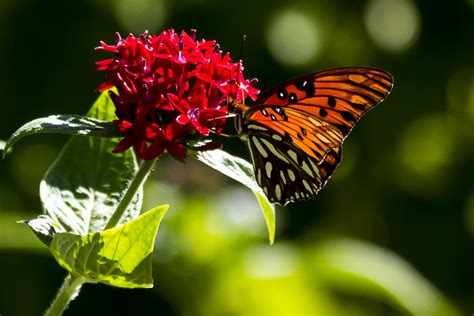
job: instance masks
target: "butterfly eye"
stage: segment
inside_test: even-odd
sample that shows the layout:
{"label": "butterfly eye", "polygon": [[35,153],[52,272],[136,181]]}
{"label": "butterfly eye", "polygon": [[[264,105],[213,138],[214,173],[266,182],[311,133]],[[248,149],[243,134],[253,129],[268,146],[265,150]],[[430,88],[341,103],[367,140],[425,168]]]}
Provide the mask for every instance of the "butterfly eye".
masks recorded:
{"label": "butterfly eye", "polygon": [[[233,98],[229,97],[228,98],[226,103],[227,107],[227,111],[230,113],[234,113],[235,112],[237,107],[235,103],[235,100]],[[224,103],[223,105],[225,105]]]}

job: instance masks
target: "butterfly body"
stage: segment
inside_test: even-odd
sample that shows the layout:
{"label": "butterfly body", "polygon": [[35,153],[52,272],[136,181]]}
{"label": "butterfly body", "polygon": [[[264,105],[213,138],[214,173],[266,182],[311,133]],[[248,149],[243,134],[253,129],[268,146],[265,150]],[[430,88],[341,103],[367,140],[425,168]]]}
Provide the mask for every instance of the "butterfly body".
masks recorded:
{"label": "butterfly body", "polygon": [[354,125],[365,113],[383,100],[390,92],[393,85],[393,77],[385,71],[372,68],[363,68],[349,67],[329,70],[312,74],[291,80],[263,93],[251,107],[241,103],[233,103],[231,110],[237,116],[236,125],[239,135],[247,142],[251,155],[257,182],[271,202],[284,205],[290,202],[309,198],[317,194],[334,172],[342,157],[342,144]]}

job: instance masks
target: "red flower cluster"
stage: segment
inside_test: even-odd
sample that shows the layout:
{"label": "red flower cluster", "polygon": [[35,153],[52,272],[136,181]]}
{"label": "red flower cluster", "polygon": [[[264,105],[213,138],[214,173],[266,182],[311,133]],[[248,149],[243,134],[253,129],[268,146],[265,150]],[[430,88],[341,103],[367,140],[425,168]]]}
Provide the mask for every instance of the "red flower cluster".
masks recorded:
{"label": "red flower cluster", "polygon": [[124,39],[116,34],[117,45],[107,45],[103,41],[98,49],[115,53],[115,58],[96,62],[98,70],[107,72],[108,81],[99,86],[98,90],[102,91],[115,86],[120,94],[109,92],[116,109],[117,120],[113,123],[125,136],[113,152],[122,152],[133,146],[140,157],[147,160],[157,157],[165,151],[177,157],[185,158],[186,154],[185,141],[209,135],[211,130],[218,133],[223,129],[227,112],[227,101],[229,97],[241,102],[247,97],[255,99],[259,91],[252,86],[255,80],[245,80],[242,73],[243,68],[240,62],[232,62],[228,53],[223,53],[216,41],[195,40],[195,29],[188,34],[183,31],[178,35],[172,28],[154,36],[146,32],[138,37],[131,35]]}

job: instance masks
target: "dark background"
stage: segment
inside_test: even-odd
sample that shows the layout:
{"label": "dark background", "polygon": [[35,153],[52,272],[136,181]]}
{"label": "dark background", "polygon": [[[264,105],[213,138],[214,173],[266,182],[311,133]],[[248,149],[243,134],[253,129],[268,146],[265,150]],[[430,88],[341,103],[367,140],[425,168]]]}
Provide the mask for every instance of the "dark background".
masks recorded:
{"label": "dark background", "polygon": [[[147,187],[144,211],[160,202],[172,204],[160,228],[154,263],[155,287],[151,290],[123,290],[100,285],[86,285],[65,315],[217,315],[296,315],[401,315],[408,314],[441,315],[472,314],[474,310],[474,182],[474,128],[473,1],[407,1],[403,0],[351,1],[244,1],[236,2],[193,0],[96,0],[66,1],[0,0],[0,139],[6,140],[20,125],[35,118],[60,113],[85,113],[98,95],[95,89],[103,80],[103,74],[95,70],[94,61],[110,57],[93,49],[102,40],[113,44],[114,32],[157,33],[172,26],[175,30],[197,28],[199,38],[215,39],[237,60],[242,34],[248,37],[243,53],[246,77],[259,79],[259,88],[264,90],[284,80],[307,73],[339,66],[373,66],[392,72],[396,86],[387,100],[361,120],[345,143],[343,162],[325,189],[316,198],[277,210],[277,244],[268,247],[264,223],[252,194],[213,170],[190,160],[185,166],[171,159],[161,159]],[[28,228],[14,222],[37,216],[41,211],[38,189],[40,179],[68,137],[49,135],[29,137],[17,144],[13,153],[0,163],[0,315],[39,315],[46,309],[66,274]],[[225,140],[227,151],[248,158],[242,142]]]}

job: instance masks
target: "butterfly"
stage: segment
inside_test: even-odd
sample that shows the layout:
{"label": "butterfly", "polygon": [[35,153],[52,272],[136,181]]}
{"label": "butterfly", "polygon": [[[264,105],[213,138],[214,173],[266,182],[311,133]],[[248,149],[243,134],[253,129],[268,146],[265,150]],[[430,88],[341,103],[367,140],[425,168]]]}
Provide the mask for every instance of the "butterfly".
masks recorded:
{"label": "butterfly", "polygon": [[310,198],[317,194],[325,185],[334,172],[342,158],[342,144],[358,120],[368,111],[385,99],[389,94],[393,86],[393,76],[385,71],[373,68],[348,67],[328,70],[307,75],[283,83],[260,95],[253,105],[249,106],[239,102],[230,102],[228,110],[236,116],[236,126],[239,136],[246,141],[250,151],[257,183],[271,202],[285,205],[291,202]]}

